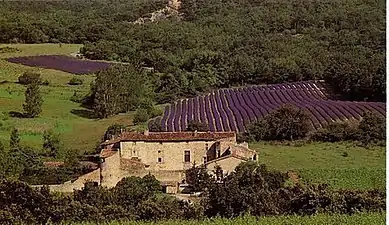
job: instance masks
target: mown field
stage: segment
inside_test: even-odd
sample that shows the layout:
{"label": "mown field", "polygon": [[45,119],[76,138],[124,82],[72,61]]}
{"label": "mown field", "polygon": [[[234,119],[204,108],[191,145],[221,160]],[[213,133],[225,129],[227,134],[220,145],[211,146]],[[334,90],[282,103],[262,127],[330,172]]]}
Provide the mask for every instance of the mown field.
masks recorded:
{"label": "mown field", "polygon": [[359,147],[352,143],[317,143],[305,144],[300,147],[296,146],[274,145],[262,142],[260,143],[252,143],[249,147],[259,152],[259,161],[265,164],[270,168],[285,171],[293,171],[297,173],[303,182],[326,183],[335,188],[345,188],[368,189],[376,188],[385,189],[385,147],[373,147],[368,149]]}
{"label": "mown field", "polygon": [[[42,135],[45,130],[52,129],[60,134],[66,148],[79,150],[81,152],[92,151],[99,139],[109,125],[116,123],[131,124],[132,113],[119,115],[107,119],[97,120],[89,116],[88,111],[70,100],[71,97],[75,91],[84,94],[88,93],[91,81],[94,79],[94,75],[76,75],[84,80],[84,85],[72,86],[67,84],[74,75],[61,71],[46,69],[39,69],[7,62],[5,58],[12,57],[34,55],[57,54],[69,55],[78,51],[81,45],[73,44],[62,44],[61,48],[58,44],[15,44],[11,45],[0,44],[0,47],[8,46],[18,48],[21,52],[11,53],[0,53],[0,95],[0,138],[8,142],[10,131],[14,126],[20,130],[22,143],[27,144],[40,150],[42,143]],[[39,118],[29,119],[12,117],[9,112],[22,112],[22,105],[24,101],[24,95],[25,87],[17,83],[18,77],[27,70],[40,70],[42,75],[42,79],[49,81],[49,86],[41,86],[44,101],[42,114]]]}
{"label": "mown field", "polygon": [[[118,221],[114,222],[108,222],[103,224],[112,225],[152,225],[150,224],[159,225],[179,225],[183,224],[188,225],[252,225],[254,224],[263,225],[330,225],[378,225],[385,224],[385,213],[360,213],[362,214],[347,215],[343,215],[335,214],[331,215],[327,214],[321,214],[313,216],[278,216],[257,218],[248,216],[234,219],[226,219],[222,218],[210,219],[202,221],[173,221],[151,222]],[[75,225],[91,225],[95,223],[75,223]]]}

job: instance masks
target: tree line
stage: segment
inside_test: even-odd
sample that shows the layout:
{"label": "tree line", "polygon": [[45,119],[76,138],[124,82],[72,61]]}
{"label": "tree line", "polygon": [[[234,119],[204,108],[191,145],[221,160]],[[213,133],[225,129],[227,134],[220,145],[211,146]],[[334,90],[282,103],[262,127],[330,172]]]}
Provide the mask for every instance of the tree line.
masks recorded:
{"label": "tree line", "polygon": [[347,121],[336,121],[327,124],[316,130],[313,127],[310,121],[311,114],[304,109],[301,109],[293,105],[283,105],[278,109],[270,113],[264,117],[248,125],[247,132],[240,134],[239,139],[242,141],[258,141],[262,140],[269,141],[282,141],[284,140],[291,141],[304,139],[307,140],[328,142],[351,141],[357,141],[363,145],[374,144],[385,145],[386,135],[386,122],[385,118],[369,111],[364,112],[360,121],[355,119]]}
{"label": "tree line", "polygon": [[[299,0],[291,1],[282,0],[272,1],[238,1],[231,0],[215,1],[207,0],[199,2],[192,0],[182,0],[180,12],[183,18],[171,18],[167,20],[139,25],[129,23],[140,15],[150,12],[166,3],[162,1],[132,2],[112,1],[104,1],[94,4],[88,1],[82,1],[74,4],[54,2],[40,8],[41,3],[29,2],[23,7],[4,3],[4,19],[0,24],[0,41],[8,42],[17,37],[19,42],[53,42],[53,40],[33,40],[32,37],[45,36],[67,43],[83,43],[82,53],[88,58],[122,61],[138,66],[153,67],[157,80],[151,88],[156,94],[156,101],[160,103],[169,102],[180,97],[192,96],[213,88],[228,87],[249,84],[275,83],[315,79],[325,79],[343,99],[354,100],[385,101],[385,2],[369,0],[314,1],[307,2]],[[48,30],[47,25],[53,26]]]}
{"label": "tree line", "polygon": [[247,214],[259,217],[267,215],[287,215],[294,214],[309,215],[321,212],[351,214],[366,211],[380,211],[385,210],[385,192],[378,190],[334,190],[324,184],[316,185],[288,184],[287,175],[281,172],[269,170],[264,165],[260,165],[254,162],[246,162],[239,165],[235,171],[223,177],[218,178],[205,172],[205,168],[195,168],[187,174],[192,174],[191,184],[199,183],[198,187],[202,192],[199,200],[191,203],[177,199],[173,196],[162,193],[160,183],[151,175],[147,175],[142,178],[138,177],[131,177],[123,178],[114,188],[107,188],[86,182],[85,187],[68,195],[63,195],[52,193],[45,187],[38,189],[33,189],[23,182],[11,180],[0,180],[0,187],[1,194],[0,223],[5,224],[25,223],[32,224],[44,224],[49,221],[53,223],[92,221],[99,222],[124,219],[129,220],[148,220],[155,221],[173,219],[200,219],[218,217],[216,216],[229,218]]}

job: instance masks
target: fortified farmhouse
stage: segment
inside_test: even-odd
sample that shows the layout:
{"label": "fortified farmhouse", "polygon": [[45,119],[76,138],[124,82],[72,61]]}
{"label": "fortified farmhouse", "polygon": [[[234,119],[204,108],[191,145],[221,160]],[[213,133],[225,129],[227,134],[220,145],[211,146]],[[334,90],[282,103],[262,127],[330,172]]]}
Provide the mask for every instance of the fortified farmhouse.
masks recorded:
{"label": "fortified farmhouse", "polygon": [[180,185],[185,187],[185,170],[190,168],[194,165],[199,166],[205,166],[210,173],[214,170],[216,165],[220,166],[225,174],[234,170],[236,166],[243,161],[252,160],[257,160],[257,155],[255,151],[250,150],[246,144],[237,144],[235,132],[150,132],[146,131],[142,133],[125,132],[114,138],[101,144],[103,148],[100,155],[102,159],[100,178],[100,182],[102,186],[112,187],[124,177],[129,176],[143,176],[150,173],[160,180],[167,193],[175,193],[179,191]]}

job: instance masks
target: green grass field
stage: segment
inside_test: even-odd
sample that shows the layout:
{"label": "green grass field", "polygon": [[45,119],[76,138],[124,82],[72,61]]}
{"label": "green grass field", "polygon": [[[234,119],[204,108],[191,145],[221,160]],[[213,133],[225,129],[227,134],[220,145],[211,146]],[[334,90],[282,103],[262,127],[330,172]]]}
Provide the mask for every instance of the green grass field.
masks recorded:
{"label": "green grass field", "polygon": [[[233,219],[224,219],[222,218],[210,219],[202,221],[172,221],[150,222],[121,221],[102,223],[108,225],[174,225],[179,225],[183,224],[188,225],[252,225],[256,224],[261,225],[381,225],[385,224],[385,213],[359,213],[361,214],[347,215],[343,215],[335,214],[331,215],[327,214],[320,214],[313,216],[280,216],[256,218],[247,216]],[[95,223],[74,223],[80,225],[91,225]]]}
{"label": "green grass field", "polygon": [[[17,128],[21,131],[21,139],[22,143],[27,144],[38,149],[42,146],[42,135],[45,130],[52,129],[61,134],[65,147],[78,150],[81,152],[92,151],[99,139],[109,125],[115,123],[132,124],[132,113],[114,116],[108,119],[97,120],[81,116],[85,111],[80,105],[69,100],[75,91],[85,94],[89,92],[90,82],[94,79],[94,75],[76,75],[84,80],[84,84],[79,86],[71,86],[66,83],[75,75],[60,71],[47,69],[40,69],[7,62],[5,59],[10,57],[34,55],[57,54],[69,55],[78,51],[81,45],[69,44],[63,44],[61,48],[58,44],[9,44],[5,45],[0,44],[0,47],[8,46],[18,48],[21,52],[11,53],[0,53],[0,82],[5,81],[9,81],[0,85],[0,139],[8,141],[10,132],[13,126]],[[22,105],[24,101],[24,96],[25,86],[15,83],[20,75],[27,70],[40,70],[42,75],[42,79],[50,82],[49,86],[41,86],[44,102],[43,107],[43,111],[39,118],[30,119],[18,118],[14,118],[9,115],[10,111],[19,112],[23,111]]]}
{"label": "green grass field", "polygon": [[385,189],[385,147],[375,147],[368,149],[356,146],[352,143],[317,143],[305,144],[300,147],[295,146],[275,145],[264,143],[252,143],[249,147],[259,152],[259,161],[265,164],[270,168],[285,171],[294,171],[300,176],[303,182],[326,183],[335,188],[345,188],[368,189],[376,188]]}

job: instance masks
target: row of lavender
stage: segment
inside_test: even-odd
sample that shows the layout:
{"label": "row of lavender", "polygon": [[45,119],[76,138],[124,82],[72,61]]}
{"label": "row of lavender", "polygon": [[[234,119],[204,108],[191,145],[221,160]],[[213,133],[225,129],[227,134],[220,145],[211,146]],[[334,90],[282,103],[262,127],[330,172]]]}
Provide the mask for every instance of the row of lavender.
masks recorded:
{"label": "row of lavender", "polygon": [[217,90],[211,93],[193,98],[179,100],[169,106],[166,106],[163,117],[158,120],[161,124],[164,131],[183,131],[187,128],[188,121],[193,120],[202,122],[208,124],[211,131],[244,131],[247,124],[256,120],[279,108],[283,104],[290,103],[305,109],[312,114],[311,119],[312,125],[316,128],[337,120],[360,119],[361,115],[366,111],[373,111],[385,116],[385,103],[371,102],[358,102],[338,101],[330,100],[326,88],[322,82],[298,82],[292,83],[261,86],[254,86],[242,88],[224,89]]}
{"label": "row of lavender", "polygon": [[77,74],[88,74],[97,72],[104,69],[108,69],[111,65],[110,63],[96,61],[86,60],[82,60],[67,56],[61,55],[40,55],[38,56],[30,56],[9,58],[8,60],[9,62],[16,63],[28,66],[59,70],[70,73]]}

